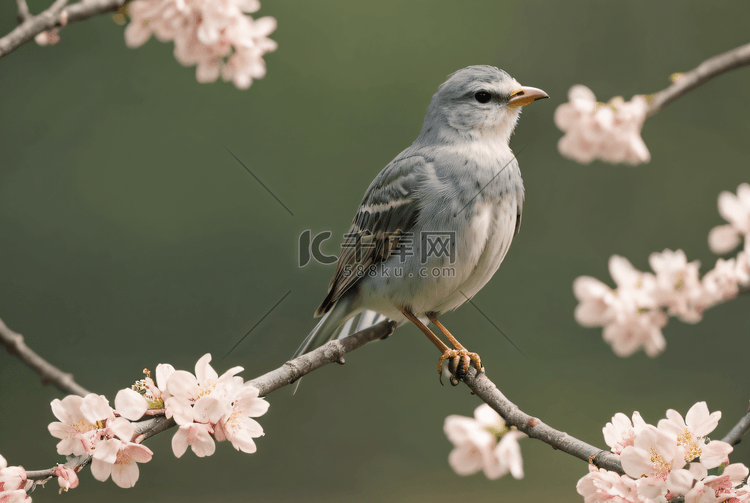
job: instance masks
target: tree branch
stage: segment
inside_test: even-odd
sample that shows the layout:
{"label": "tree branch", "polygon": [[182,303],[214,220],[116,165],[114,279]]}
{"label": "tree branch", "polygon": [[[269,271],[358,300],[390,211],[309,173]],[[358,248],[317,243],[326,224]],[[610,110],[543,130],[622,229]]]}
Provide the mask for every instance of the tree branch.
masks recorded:
{"label": "tree branch", "polygon": [[[31,40],[38,34],[56,27],[61,27],[64,23],[84,20],[97,15],[117,10],[129,0],[83,0],[66,7],[67,0],[55,0],[51,7],[36,16],[27,15],[21,24],[8,34],[0,39],[0,57],[4,56]],[[22,11],[21,3],[25,4],[25,0],[19,0],[19,17],[25,16]],[[66,22],[60,21],[67,15]]]}
{"label": "tree branch", "polygon": [[618,456],[611,452],[602,450],[547,425],[537,418],[531,416],[522,411],[505,397],[491,380],[483,373],[479,373],[472,367],[467,375],[463,380],[473,393],[489,405],[506,420],[507,425],[514,426],[532,438],[538,439],[550,445],[556,450],[560,450],[599,467],[622,474],[624,473]]}
{"label": "tree branch", "polygon": [[[485,373],[478,373],[472,367],[463,381],[472,392],[501,415],[509,426],[514,426],[531,437],[542,441],[559,450],[604,469],[624,474],[619,457],[611,452],[600,449],[547,425],[540,420],[525,413],[505,397]],[[258,389],[260,396],[265,396],[296,381],[305,375],[330,363],[344,363],[344,355],[361,347],[370,342],[387,337],[395,330],[396,324],[387,320],[341,340],[333,340],[311,352],[289,361],[280,367],[247,382]],[[45,376],[42,370],[49,366],[72,381],[72,377],[53,367],[24,345],[22,336],[11,331],[0,321],[0,341],[33,369]],[[133,441],[140,443],[153,436],[176,426],[174,419],[158,416],[133,423],[136,433]],[[740,438],[750,427],[750,411],[722,440],[733,445],[739,442]],[[53,476],[55,468],[27,472],[27,479],[39,481],[46,480]],[[78,470],[91,462],[91,456],[81,456],[70,460],[64,466]],[[33,360],[38,363],[34,365],[27,360]],[[81,388],[81,395],[87,391]],[[32,356],[21,357],[20,354]],[[57,384],[57,380],[49,379]],[[68,390],[58,385],[64,391]]]}
{"label": "tree branch", "polygon": [[[264,396],[296,381],[303,376],[323,366],[334,362],[343,364],[345,354],[375,340],[385,338],[392,334],[396,326],[394,322],[386,320],[367,329],[340,340],[333,340],[313,351],[287,362],[282,366],[248,382],[260,390],[260,396]],[[157,434],[176,426],[174,419],[159,416],[134,422],[136,433],[134,441],[140,443]],[[46,470],[30,471],[25,472],[28,480],[45,481],[54,475],[55,467]],[[78,471],[91,462],[91,456],[81,456],[69,460],[64,466]],[[22,338],[19,334],[14,334],[18,337]]]}
{"label": "tree branch", "polygon": [[8,352],[15,356],[40,375],[43,385],[52,384],[64,393],[84,396],[90,393],[90,392],[75,382],[72,374],[66,373],[51,364],[44,359],[32,350],[25,344],[23,336],[13,331],[5,325],[0,318],[0,345],[5,346]]}
{"label": "tree branch", "polygon": [[18,12],[18,22],[21,23],[27,19],[31,17],[31,14],[27,4],[26,0],[17,0]]}
{"label": "tree branch", "polygon": [[649,105],[648,116],[652,116],[659,112],[665,105],[687,93],[711,79],[725,72],[750,64],[750,43],[707,59],[694,69],[682,75],[669,87],[653,95]]}
{"label": "tree branch", "polygon": [[743,435],[750,429],[750,410],[746,415],[742,417],[739,421],[727,434],[721,441],[728,443],[733,446],[739,444],[741,440]]}

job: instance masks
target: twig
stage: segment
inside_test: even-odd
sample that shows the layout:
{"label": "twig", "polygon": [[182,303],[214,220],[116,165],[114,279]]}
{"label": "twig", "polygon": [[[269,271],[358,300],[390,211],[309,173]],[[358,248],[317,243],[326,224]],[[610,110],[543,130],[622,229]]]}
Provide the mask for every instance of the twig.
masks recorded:
{"label": "twig", "polygon": [[667,104],[722,73],[750,64],[750,43],[707,59],[694,69],[682,75],[669,87],[653,95],[649,105],[648,115],[651,116],[657,113]]}
{"label": "twig", "polygon": [[464,383],[470,388],[472,392],[489,405],[504,418],[508,425],[515,426],[530,437],[538,439],[557,449],[604,469],[624,474],[618,455],[599,449],[547,425],[540,420],[525,413],[505,397],[485,373],[478,373],[472,368],[469,373],[464,379]]}
{"label": "twig", "polygon": [[35,37],[38,34],[61,24],[60,19],[61,13],[68,0],[56,0],[48,9],[37,15],[28,18],[7,35],[0,39],[0,57],[4,56]]}
{"label": "twig", "polygon": [[60,390],[66,393],[84,396],[90,393],[90,392],[75,382],[72,375],[62,371],[48,362],[32,350],[25,344],[23,336],[13,331],[5,325],[0,318],[0,345],[5,346],[8,352],[18,358],[29,367],[40,375],[43,384],[52,384]]}
{"label": "twig", "polygon": [[[0,57],[4,56],[31,40],[38,34],[53,28],[62,26],[61,17],[67,14],[67,22],[81,21],[97,15],[117,10],[129,0],[82,0],[65,8],[68,0],[56,0],[48,9],[35,16],[29,16],[11,32],[0,39]],[[19,0],[19,16],[21,11],[20,3],[26,0]]]}
{"label": "twig", "polygon": [[25,21],[32,16],[28,6],[26,0],[17,0],[18,12],[18,22],[21,23]]}
{"label": "twig", "polygon": [[743,435],[750,429],[750,412],[749,412],[739,420],[739,421],[727,434],[721,441],[728,443],[733,446],[739,444],[741,440]]}

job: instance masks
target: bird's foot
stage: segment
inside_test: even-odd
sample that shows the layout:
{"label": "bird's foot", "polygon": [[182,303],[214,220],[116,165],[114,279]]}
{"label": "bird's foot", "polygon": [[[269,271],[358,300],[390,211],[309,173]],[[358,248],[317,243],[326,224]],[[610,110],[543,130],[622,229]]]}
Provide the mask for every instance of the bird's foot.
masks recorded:
{"label": "bird's foot", "polygon": [[458,385],[460,380],[468,373],[472,361],[478,372],[483,372],[484,370],[481,363],[481,359],[477,353],[473,353],[463,348],[459,349],[449,349],[444,352],[439,359],[438,366],[439,379],[442,386],[443,361],[449,360],[449,369],[451,373],[450,381],[453,386]]}

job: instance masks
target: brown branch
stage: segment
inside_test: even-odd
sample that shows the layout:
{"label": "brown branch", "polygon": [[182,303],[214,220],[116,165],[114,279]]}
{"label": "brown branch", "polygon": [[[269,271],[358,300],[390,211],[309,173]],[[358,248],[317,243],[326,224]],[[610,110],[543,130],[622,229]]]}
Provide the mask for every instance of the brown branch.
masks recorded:
{"label": "brown branch", "polygon": [[619,457],[611,452],[602,450],[547,425],[537,418],[531,416],[522,411],[505,397],[491,380],[483,373],[477,373],[472,367],[468,376],[464,378],[464,382],[471,390],[475,394],[503,417],[508,425],[515,426],[530,437],[538,439],[550,445],[555,449],[559,450],[602,468],[619,473],[624,474]]}
{"label": "brown branch", "polygon": [[[11,32],[0,39],[0,57],[4,56],[31,40],[38,34],[56,27],[61,27],[68,22],[81,21],[100,14],[115,11],[124,5],[129,0],[83,0],[66,7],[67,0],[55,0],[51,7],[36,16],[29,16]],[[19,16],[22,16],[21,9],[21,1],[25,4],[25,0],[19,0]]]}
{"label": "brown branch", "polygon": [[17,0],[18,12],[18,22],[21,23],[25,21],[32,16],[28,6],[26,0]]}
{"label": "brown branch", "polygon": [[[274,391],[290,384],[314,370],[330,363],[344,363],[344,355],[370,342],[387,337],[395,331],[396,323],[386,320],[367,329],[340,340],[331,341],[315,350],[285,363],[281,367],[248,382],[260,390],[260,395],[264,396]],[[157,434],[176,426],[174,419],[160,416],[139,421],[134,423],[136,433],[133,441],[140,443]],[[27,472],[27,480],[45,481],[54,475],[55,467],[50,469]],[[91,462],[91,456],[81,456],[70,460],[64,465],[77,471]]]}
{"label": "brown branch", "polygon": [[48,362],[32,350],[25,344],[23,336],[13,331],[5,325],[0,318],[0,345],[5,346],[8,352],[19,359],[29,367],[40,375],[43,384],[52,384],[60,390],[66,393],[84,396],[91,393],[74,381],[72,374],[66,373]]}
{"label": "brown branch", "polygon": [[664,106],[687,93],[711,79],[725,72],[750,64],[750,43],[710,58],[704,61],[694,69],[682,75],[670,86],[654,95],[649,104],[648,116],[651,116],[659,112]]}
{"label": "brown branch", "polygon": [[733,446],[739,444],[741,440],[743,435],[750,429],[750,412],[749,412],[739,420],[739,421],[727,434],[721,441],[728,443]]}

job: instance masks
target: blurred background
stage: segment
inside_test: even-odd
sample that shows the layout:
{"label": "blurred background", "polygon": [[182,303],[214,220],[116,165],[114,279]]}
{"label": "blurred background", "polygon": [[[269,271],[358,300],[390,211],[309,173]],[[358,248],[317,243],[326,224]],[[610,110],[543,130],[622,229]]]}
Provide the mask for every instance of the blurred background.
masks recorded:
{"label": "blurred background", "polygon": [[[303,230],[345,232],[370,180],[418,135],[431,96],[450,72],[475,63],[502,67],[525,85],[543,88],[552,98],[526,108],[510,145],[517,151],[527,191],[522,230],[497,275],[473,300],[524,352],[522,356],[469,304],[442,320],[487,366],[489,377],[525,411],[583,440],[606,448],[600,430],[614,413],[638,411],[654,425],[670,407],[684,413],[698,400],[724,413],[714,438],[722,437],[746,410],[750,393],[747,358],[750,347],[750,298],[746,296],[708,311],[700,324],[686,325],[673,318],[664,330],[668,349],[654,360],[640,353],[620,360],[601,339],[601,329],[582,329],[573,319],[572,281],[587,274],[611,283],[606,265],[611,254],[621,254],[646,271],[650,252],[681,248],[706,271],[716,262],[707,245],[708,230],[723,222],[716,209],[717,195],[750,180],[749,68],[722,75],[648,119],[643,134],[653,160],[644,166],[579,165],[558,155],[553,113],[574,83],[589,85],[599,99],[655,92],[669,85],[670,73],[690,70],[706,58],[748,42],[750,3],[666,1],[385,1],[377,2],[264,0],[259,14],[276,16],[278,51],[267,56],[268,75],[244,92],[227,83],[197,84],[194,69],[181,67],[172,56],[173,46],[153,40],[135,51],[124,46],[123,31],[108,15],[68,26],[54,48],[28,44],[0,60],[0,317],[46,359],[75,375],[81,385],[110,397],[162,361],[190,371],[198,357],[211,351],[218,372],[242,364],[246,380],[282,365],[315,323],[311,316],[323,297],[334,266],[297,267],[297,238]],[[587,471],[586,464],[534,440],[521,441],[527,477],[522,480],[456,476],[446,462],[451,446],[441,430],[447,414],[471,415],[480,402],[463,387],[440,386],[435,375],[436,351],[417,329],[407,325],[388,340],[349,354],[346,366],[331,365],[308,376],[295,397],[289,388],[271,394],[256,455],[241,454],[224,442],[210,458],[173,458],[169,432],[147,442],[155,455],[132,490],[96,482],[85,469],[80,488],[58,497],[55,483],[33,495],[36,501],[437,501],[582,501],[574,485]],[[3,350],[0,354],[0,451],[11,463],[38,470],[60,461],[46,424],[54,420],[48,403],[61,395]],[[15,1],[0,0],[0,33],[15,27]],[[287,212],[223,147],[231,149],[291,212]],[[230,353],[230,349],[289,291],[289,296]],[[730,459],[750,463],[750,446],[741,443]],[[338,239],[330,240],[323,251],[337,254]],[[45,1],[29,1],[34,13],[46,7]]]}

